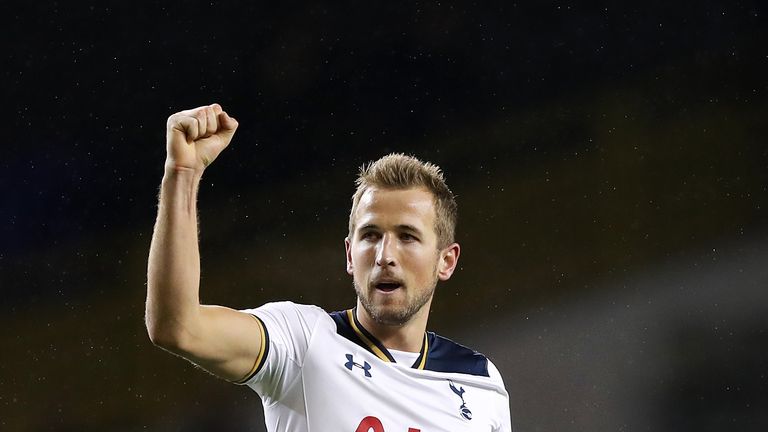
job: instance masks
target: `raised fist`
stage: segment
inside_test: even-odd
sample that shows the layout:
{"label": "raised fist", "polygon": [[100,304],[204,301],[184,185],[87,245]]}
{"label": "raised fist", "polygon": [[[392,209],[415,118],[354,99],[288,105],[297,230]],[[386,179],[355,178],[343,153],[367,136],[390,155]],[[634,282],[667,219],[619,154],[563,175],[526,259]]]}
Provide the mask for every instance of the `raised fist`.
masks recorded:
{"label": "raised fist", "polygon": [[227,114],[218,103],[175,113],[167,119],[167,152],[166,167],[171,169],[186,168],[201,172],[209,165],[230,142],[238,126],[238,122]]}

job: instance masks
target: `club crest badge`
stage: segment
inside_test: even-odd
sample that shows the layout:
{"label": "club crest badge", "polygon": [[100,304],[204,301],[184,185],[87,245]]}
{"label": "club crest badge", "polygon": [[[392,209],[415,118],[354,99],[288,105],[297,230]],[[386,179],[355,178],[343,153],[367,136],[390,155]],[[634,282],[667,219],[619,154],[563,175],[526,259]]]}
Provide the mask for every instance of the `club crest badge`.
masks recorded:
{"label": "club crest badge", "polygon": [[448,380],[450,389],[458,396],[461,398],[461,404],[459,408],[459,412],[460,416],[466,420],[472,420],[472,414],[471,410],[467,407],[463,396],[466,390],[462,387],[457,388],[451,380]]}

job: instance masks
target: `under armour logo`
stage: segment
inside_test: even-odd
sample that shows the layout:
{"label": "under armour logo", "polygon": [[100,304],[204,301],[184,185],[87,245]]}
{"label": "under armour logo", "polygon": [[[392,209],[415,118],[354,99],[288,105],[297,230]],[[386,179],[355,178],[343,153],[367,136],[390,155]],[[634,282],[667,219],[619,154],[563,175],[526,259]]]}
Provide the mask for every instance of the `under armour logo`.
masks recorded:
{"label": "under armour logo", "polygon": [[351,371],[354,367],[358,367],[364,371],[366,377],[370,378],[372,376],[370,372],[372,366],[365,360],[363,365],[362,365],[353,361],[353,354],[345,354],[348,361],[344,364],[346,368]]}
{"label": "under armour logo", "polygon": [[460,414],[464,419],[468,420],[472,420],[472,412],[467,408],[463,396],[466,390],[462,387],[457,388],[451,380],[447,380],[449,381],[449,385],[452,391],[461,398],[462,403],[460,407]]}

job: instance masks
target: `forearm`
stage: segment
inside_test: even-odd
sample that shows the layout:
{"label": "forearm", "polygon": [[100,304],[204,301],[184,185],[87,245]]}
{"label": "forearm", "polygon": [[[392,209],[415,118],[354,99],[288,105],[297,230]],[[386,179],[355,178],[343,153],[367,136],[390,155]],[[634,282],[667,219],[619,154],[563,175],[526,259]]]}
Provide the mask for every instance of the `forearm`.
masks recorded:
{"label": "forearm", "polygon": [[160,344],[168,343],[184,335],[195,321],[199,310],[200,259],[199,255],[196,199],[201,175],[190,169],[167,169],[161,185],[157,219],[154,231],[149,255],[146,312],[147,328],[153,341]]}

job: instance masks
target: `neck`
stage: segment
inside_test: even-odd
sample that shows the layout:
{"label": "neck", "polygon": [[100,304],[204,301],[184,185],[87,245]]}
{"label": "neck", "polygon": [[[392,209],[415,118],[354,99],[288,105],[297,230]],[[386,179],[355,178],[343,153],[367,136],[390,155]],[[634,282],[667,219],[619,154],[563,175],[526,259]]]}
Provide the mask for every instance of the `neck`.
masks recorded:
{"label": "neck", "polygon": [[374,336],[388,349],[410,352],[419,352],[422,346],[427,323],[431,300],[427,303],[405,323],[398,325],[390,325],[377,322],[372,318],[358,300],[357,302],[356,317],[366,330]]}

